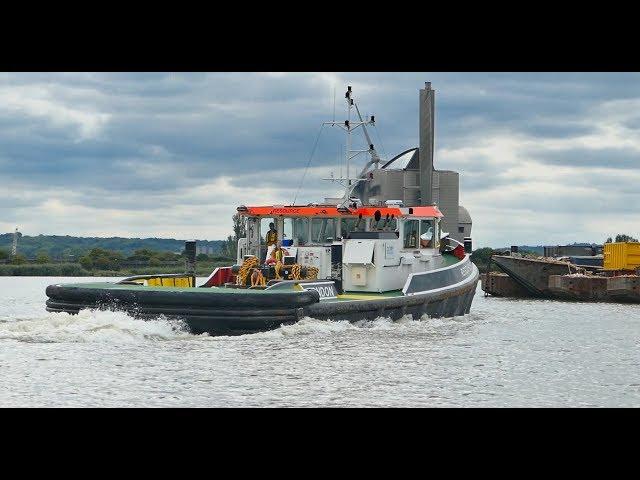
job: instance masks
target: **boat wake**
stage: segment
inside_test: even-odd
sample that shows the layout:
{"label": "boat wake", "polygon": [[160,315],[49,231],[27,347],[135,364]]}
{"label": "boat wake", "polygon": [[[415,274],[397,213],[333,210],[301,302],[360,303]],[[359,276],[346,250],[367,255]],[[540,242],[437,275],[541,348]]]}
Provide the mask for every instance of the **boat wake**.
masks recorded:
{"label": "boat wake", "polygon": [[0,340],[12,340],[28,343],[91,343],[95,342],[118,343],[132,343],[144,341],[160,341],[204,339],[209,340],[230,340],[291,337],[313,335],[327,335],[348,332],[390,332],[414,334],[442,333],[449,329],[458,330],[466,325],[470,325],[469,316],[464,317],[435,319],[424,316],[420,319],[414,319],[408,315],[396,320],[384,317],[352,323],[345,321],[320,320],[307,317],[292,325],[286,325],[270,331],[238,336],[227,336],[211,337],[206,334],[196,335],[189,333],[187,326],[179,321],[167,319],[161,316],[152,320],[140,320],[118,311],[83,310],[75,316],[65,313],[47,313],[24,317],[10,317],[0,318]]}
{"label": "boat wake", "polygon": [[360,333],[376,333],[393,332],[403,334],[425,334],[436,333],[441,334],[449,330],[458,331],[462,328],[466,328],[472,325],[467,317],[443,318],[430,318],[425,315],[419,319],[414,319],[408,314],[397,320],[386,317],[379,317],[374,320],[363,320],[352,323],[346,321],[320,320],[313,318],[305,317],[295,324],[283,326],[275,330],[253,334],[252,337],[283,337],[311,335],[328,335],[347,332]]}
{"label": "boat wake", "polygon": [[161,341],[192,338],[197,338],[186,331],[186,326],[180,322],[162,318],[146,321],[137,320],[123,312],[88,310],[83,310],[75,316],[65,313],[46,313],[36,317],[7,319],[0,320],[0,340],[11,340],[30,343],[81,343],[88,342],[131,343],[143,341]]}

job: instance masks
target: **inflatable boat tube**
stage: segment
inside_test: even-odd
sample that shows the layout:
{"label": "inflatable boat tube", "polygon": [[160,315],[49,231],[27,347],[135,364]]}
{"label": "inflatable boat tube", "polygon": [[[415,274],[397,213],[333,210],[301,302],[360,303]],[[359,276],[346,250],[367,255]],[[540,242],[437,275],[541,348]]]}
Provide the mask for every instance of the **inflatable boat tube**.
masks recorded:
{"label": "inflatable boat tube", "polygon": [[284,324],[294,323],[300,319],[306,306],[319,302],[319,293],[313,290],[291,291],[264,291],[216,288],[206,289],[175,289],[146,287],[127,284],[92,283],[90,284],[59,284],[47,286],[46,293],[49,298],[46,303],[47,310],[51,312],[64,312],[75,314],[84,309],[121,310],[137,317],[148,318],[161,316],[184,320],[193,334],[206,333],[216,334],[239,333],[272,329]]}

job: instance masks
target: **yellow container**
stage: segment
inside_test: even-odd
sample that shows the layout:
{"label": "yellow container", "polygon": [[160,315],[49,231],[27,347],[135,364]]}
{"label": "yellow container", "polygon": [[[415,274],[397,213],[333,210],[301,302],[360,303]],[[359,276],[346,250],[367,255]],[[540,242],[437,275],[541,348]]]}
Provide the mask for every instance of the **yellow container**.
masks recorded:
{"label": "yellow container", "polygon": [[635,270],[640,267],[640,243],[634,242],[619,242],[615,243],[605,243],[603,248],[604,260],[604,270]]}
{"label": "yellow container", "polygon": [[151,278],[147,279],[147,286],[172,287],[177,287],[186,288],[193,287],[193,277],[189,276],[183,277],[159,277]]}

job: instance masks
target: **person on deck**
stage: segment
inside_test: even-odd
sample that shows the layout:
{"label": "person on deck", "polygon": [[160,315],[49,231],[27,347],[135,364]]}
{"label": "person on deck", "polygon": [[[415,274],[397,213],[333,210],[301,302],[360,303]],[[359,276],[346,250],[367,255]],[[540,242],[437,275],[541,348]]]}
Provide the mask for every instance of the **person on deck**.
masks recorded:
{"label": "person on deck", "polygon": [[284,263],[284,256],[290,254],[287,250],[282,247],[282,243],[278,241],[275,247],[271,253],[270,258],[266,262],[270,264],[280,263]]}
{"label": "person on deck", "polygon": [[266,244],[267,248],[271,246],[276,244],[278,240],[278,236],[277,231],[275,228],[275,224],[273,222],[269,224],[270,230],[267,232],[266,237]]}
{"label": "person on deck", "polygon": [[289,255],[289,253],[286,248],[282,248],[282,242],[277,242],[276,247],[271,255],[271,258],[275,259],[277,263],[278,262],[284,263],[284,257],[285,255]]}
{"label": "person on deck", "polygon": [[286,249],[282,248],[282,244],[278,241],[270,256],[266,261],[266,265],[273,265],[275,268],[275,279],[281,279],[280,272],[284,265],[284,256],[290,254]]}

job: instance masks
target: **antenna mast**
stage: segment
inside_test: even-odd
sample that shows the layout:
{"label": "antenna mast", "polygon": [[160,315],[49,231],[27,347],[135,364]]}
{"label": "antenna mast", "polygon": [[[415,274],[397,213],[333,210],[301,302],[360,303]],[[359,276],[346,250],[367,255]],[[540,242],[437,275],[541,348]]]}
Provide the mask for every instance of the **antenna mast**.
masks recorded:
{"label": "antenna mast", "polygon": [[[344,206],[348,201],[353,190],[358,183],[366,180],[366,178],[350,179],[350,161],[358,155],[362,153],[369,153],[372,158],[367,164],[359,176],[362,177],[371,165],[376,164],[376,169],[380,160],[366,129],[366,125],[375,125],[375,118],[373,115],[365,121],[362,117],[357,106],[352,97],[352,87],[348,86],[345,94],[345,98],[347,105],[347,120],[343,122],[336,122],[334,115],[334,120],[330,122],[324,122],[323,125],[337,126],[345,130],[347,139],[346,144],[345,160],[346,166],[346,178],[329,178],[325,178],[324,180],[336,181],[345,187],[345,193],[340,206]],[[359,127],[362,127],[366,138],[369,144],[369,149],[365,150],[353,150],[351,134]],[[357,116],[359,121],[351,121],[353,107],[356,109]]]}
{"label": "antenna mast", "polygon": [[335,122],[336,101],[336,91],[335,86],[334,84],[333,93],[333,121]]}

